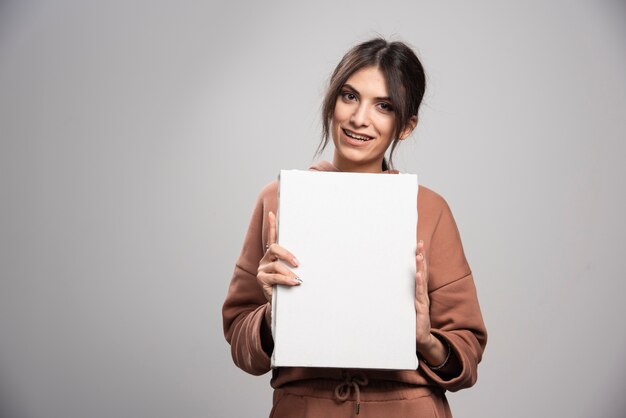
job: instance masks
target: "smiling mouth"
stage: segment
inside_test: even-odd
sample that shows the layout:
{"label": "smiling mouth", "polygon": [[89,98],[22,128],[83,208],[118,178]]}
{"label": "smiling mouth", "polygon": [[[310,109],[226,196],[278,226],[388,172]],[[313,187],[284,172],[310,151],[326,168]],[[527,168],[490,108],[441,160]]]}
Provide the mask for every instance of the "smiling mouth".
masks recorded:
{"label": "smiling mouth", "polygon": [[366,142],[372,140],[373,138],[368,136],[357,134],[342,128],[342,131],[349,137],[359,141]]}

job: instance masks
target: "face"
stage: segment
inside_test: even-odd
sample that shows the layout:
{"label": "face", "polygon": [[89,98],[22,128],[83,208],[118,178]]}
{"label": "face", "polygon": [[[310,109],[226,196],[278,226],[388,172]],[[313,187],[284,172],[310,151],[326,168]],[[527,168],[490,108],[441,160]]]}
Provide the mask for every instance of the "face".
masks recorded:
{"label": "face", "polygon": [[388,95],[386,81],[382,72],[377,67],[365,67],[351,75],[341,89],[337,99],[331,125],[332,136],[335,147],[333,163],[340,171],[367,172],[382,172],[382,160],[387,149],[393,141],[393,134],[395,123],[395,116],[394,109]]}

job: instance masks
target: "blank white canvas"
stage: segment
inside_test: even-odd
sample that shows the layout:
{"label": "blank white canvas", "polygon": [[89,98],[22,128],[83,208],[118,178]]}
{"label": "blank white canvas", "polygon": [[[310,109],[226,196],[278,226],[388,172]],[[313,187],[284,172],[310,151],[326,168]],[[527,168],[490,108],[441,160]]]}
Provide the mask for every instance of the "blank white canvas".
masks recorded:
{"label": "blank white canvas", "polygon": [[304,282],[298,287],[276,286],[273,293],[272,326],[274,345],[272,367],[327,367],[417,370],[415,294],[417,206],[418,178],[413,174],[375,174],[281,170],[279,180],[278,243],[293,253],[301,264],[293,269]]}

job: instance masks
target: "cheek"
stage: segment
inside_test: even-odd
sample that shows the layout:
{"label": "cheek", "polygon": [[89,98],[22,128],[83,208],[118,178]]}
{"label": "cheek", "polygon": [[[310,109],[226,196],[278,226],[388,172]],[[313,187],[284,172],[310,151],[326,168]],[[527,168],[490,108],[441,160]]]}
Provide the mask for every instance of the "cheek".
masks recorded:
{"label": "cheek", "polygon": [[335,108],[333,114],[333,118],[334,120],[339,122],[343,122],[349,118],[351,114],[351,107],[342,102],[343,101],[338,100],[335,106]]}
{"label": "cheek", "polygon": [[340,127],[345,121],[346,120],[345,109],[338,108],[336,107],[331,120],[331,130],[333,134],[337,134],[339,132],[340,128]]}
{"label": "cheek", "polygon": [[337,145],[339,125],[336,118],[335,117],[331,120],[330,131],[330,140],[336,145]]}
{"label": "cheek", "polygon": [[379,125],[381,134],[392,139],[393,134],[394,130],[394,121],[391,119],[384,119],[386,120],[381,120]]}
{"label": "cheek", "polygon": [[331,122],[331,131],[336,131],[339,125],[339,121],[337,115],[338,114],[334,114],[330,122]]}

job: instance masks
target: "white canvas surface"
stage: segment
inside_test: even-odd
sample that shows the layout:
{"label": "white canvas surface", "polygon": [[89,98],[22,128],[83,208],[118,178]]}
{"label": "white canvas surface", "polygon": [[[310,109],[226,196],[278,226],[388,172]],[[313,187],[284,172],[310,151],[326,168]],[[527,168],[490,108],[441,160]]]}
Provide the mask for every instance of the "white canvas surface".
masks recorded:
{"label": "white canvas surface", "polygon": [[415,174],[372,174],[281,170],[279,180],[278,243],[293,253],[299,259],[300,267],[293,269],[304,282],[296,287],[276,286],[273,293],[272,330],[275,344],[272,359],[272,367],[291,366],[390,369],[417,369],[415,322],[415,296],[417,201],[418,180]]}

